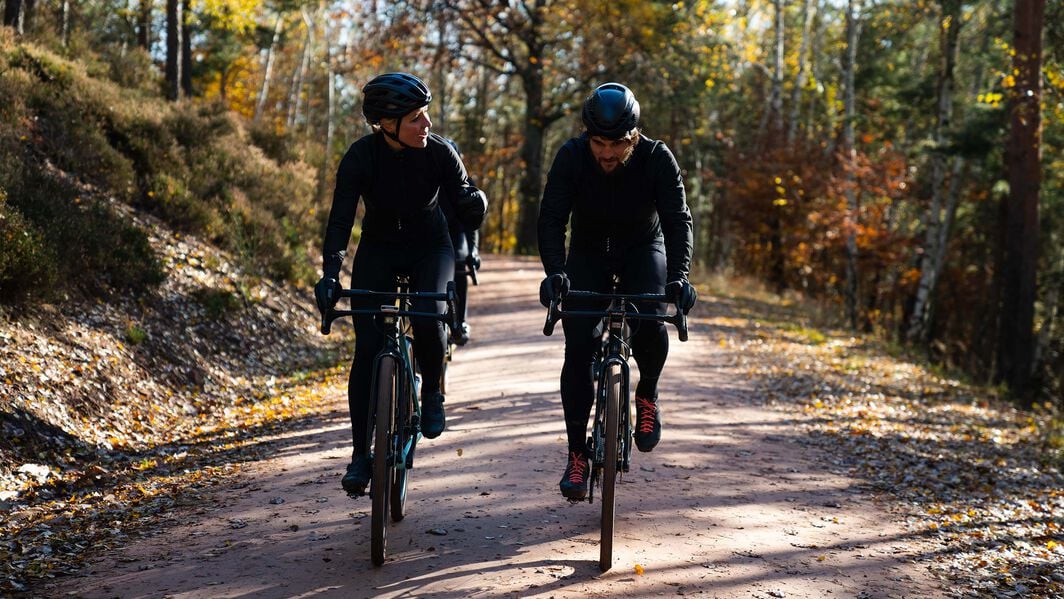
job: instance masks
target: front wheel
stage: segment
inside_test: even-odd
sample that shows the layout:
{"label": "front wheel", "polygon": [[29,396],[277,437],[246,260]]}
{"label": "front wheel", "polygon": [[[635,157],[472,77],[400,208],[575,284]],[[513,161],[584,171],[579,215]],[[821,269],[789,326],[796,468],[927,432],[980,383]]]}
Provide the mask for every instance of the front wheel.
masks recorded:
{"label": "front wheel", "polygon": [[[401,391],[398,395],[398,407],[396,425],[395,446],[396,452],[395,456],[396,466],[393,470],[393,475],[390,499],[391,517],[394,522],[400,522],[405,516],[405,509],[409,474],[412,464],[412,453],[416,442],[413,418],[413,391],[404,373],[402,380]],[[399,464],[400,459],[405,463]]]}
{"label": "front wheel", "polygon": [[621,381],[621,367],[615,364],[609,366],[606,378],[607,388],[605,409],[604,458],[602,481],[600,554],[600,570],[604,572],[612,568],[612,554],[615,519],[615,489],[619,458],[619,420]]}
{"label": "front wheel", "polygon": [[390,461],[392,453],[392,445],[394,421],[394,403],[397,389],[396,366],[394,358],[385,357],[380,360],[376,380],[377,384],[373,466],[371,493],[372,500],[371,519],[371,558],[374,565],[380,566],[385,562],[388,512],[393,472]]}

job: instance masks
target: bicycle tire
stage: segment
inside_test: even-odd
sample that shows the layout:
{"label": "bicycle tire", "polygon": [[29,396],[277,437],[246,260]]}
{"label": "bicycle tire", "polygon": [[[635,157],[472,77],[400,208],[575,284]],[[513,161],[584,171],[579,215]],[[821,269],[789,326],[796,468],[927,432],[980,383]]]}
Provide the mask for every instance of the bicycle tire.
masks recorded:
{"label": "bicycle tire", "polygon": [[[395,461],[403,457],[403,451],[409,439],[416,433],[413,429],[412,416],[413,410],[412,389],[406,373],[402,374],[396,412],[395,439]],[[390,495],[391,518],[393,522],[400,522],[406,515],[405,509],[406,505],[410,466],[408,461],[401,466],[397,464],[393,472]]]}
{"label": "bicycle tire", "polygon": [[619,365],[613,364],[608,367],[606,379],[607,384],[604,441],[604,460],[602,478],[600,555],[599,566],[602,572],[608,571],[612,566],[612,555],[615,520],[615,491],[619,457],[619,419],[621,380],[621,369]]}
{"label": "bicycle tire", "polygon": [[371,519],[371,558],[374,566],[380,566],[384,563],[386,555],[388,510],[393,470],[389,459],[392,452],[394,409],[394,401],[396,389],[396,365],[393,357],[384,357],[380,361],[376,379],[377,387],[373,467],[371,493],[372,500]]}

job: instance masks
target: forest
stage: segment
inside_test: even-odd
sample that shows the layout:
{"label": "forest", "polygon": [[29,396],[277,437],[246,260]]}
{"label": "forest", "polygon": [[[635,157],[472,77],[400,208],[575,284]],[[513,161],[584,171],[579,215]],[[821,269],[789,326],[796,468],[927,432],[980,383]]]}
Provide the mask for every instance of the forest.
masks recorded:
{"label": "forest", "polygon": [[[1020,405],[1061,408],[1064,398],[1064,5],[1040,0],[713,0],[662,2],[571,0],[457,0],[335,3],[294,0],[4,0],[0,89],[0,301],[17,307],[63,279],[90,296],[152,288],[162,276],[146,242],[114,213],[100,206],[77,206],[77,225],[52,229],[55,219],[76,204],[77,187],[49,175],[47,164],[75,174],[190,233],[216,241],[281,281],[312,282],[336,164],[348,145],[369,131],[360,112],[360,87],[377,73],[403,70],[423,77],[434,92],[433,130],[456,141],[472,175],[491,200],[481,248],[484,252],[535,254],[535,223],[546,167],[563,140],[580,133],[579,106],[594,85],[617,80],[633,89],[643,108],[642,131],[669,144],[681,165],[695,223],[697,272],[751,276],[775,292],[816,300],[829,318],[859,333],[878,335],[906,351],[984,384],[1001,385]],[[265,162],[248,164],[237,142],[210,146],[203,139],[231,129],[237,117]],[[82,80],[80,73],[107,77],[127,91],[116,99]],[[166,116],[142,114],[136,98],[165,97],[173,106]],[[89,233],[99,251],[64,249]]]}

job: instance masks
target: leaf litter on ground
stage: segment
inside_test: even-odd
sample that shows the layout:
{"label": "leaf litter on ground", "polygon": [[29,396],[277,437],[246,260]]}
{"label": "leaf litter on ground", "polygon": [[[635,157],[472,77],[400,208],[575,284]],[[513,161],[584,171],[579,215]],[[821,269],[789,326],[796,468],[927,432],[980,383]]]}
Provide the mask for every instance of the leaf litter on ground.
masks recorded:
{"label": "leaf litter on ground", "polygon": [[1032,411],[1021,411],[1002,399],[998,389],[966,383],[918,363],[893,356],[885,344],[846,331],[795,326],[811,316],[794,300],[734,297],[710,295],[695,320],[709,325],[714,341],[751,380],[764,404],[797,417],[803,441],[830,456],[825,466],[857,478],[865,488],[884,498],[922,550],[915,559],[946,582],[955,596],[1016,596],[1051,597],[1064,595],[1064,483],[1059,406],[1039,405]]}

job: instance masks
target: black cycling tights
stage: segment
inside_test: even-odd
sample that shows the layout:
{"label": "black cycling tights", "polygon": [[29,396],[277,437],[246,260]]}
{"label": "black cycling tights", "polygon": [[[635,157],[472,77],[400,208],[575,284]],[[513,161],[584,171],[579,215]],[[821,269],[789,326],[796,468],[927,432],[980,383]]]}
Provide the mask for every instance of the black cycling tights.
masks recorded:
{"label": "black cycling tights", "polygon": [[[455,276],[456,292],[456,307],[457,321],[460,325],[465,322],[467,317],[468,276]],[[456,269],[465,268],[465,261],[469,255],[469,245],[465,233],[461,231],[451,232],[451,239],[453,248],[455,253]]]}
{"label": "black cycling tights", "polygon": [[[586,446],[587,425],[594,399],[594,383],[591,368],[599,339],[596,335],[598,320],[593,318],[563,320],[565,336],[565,354],[561,377],[561,394],[570,451],[582,451]],[[611,271],[620,273],[619,291],[623,293],[664,293],[666,266],[664,250],[656,244],[630,250],[620,257],[610,260],[603,256],[573,251],[569,256],[565,267],[572,289],[601,292],[611,292]],[[649,321],[632,321],[630,342],[640,375],[635,394],[646,398],[655,397],[657,384],[668,353],[668,335],[663,323]],[[577,310],[603,310],[609,302],[590,302],[585,299],[572,298],[564,301],[563,308]],[[666,308],[664,304],[642,302],[636,305],[640,312],[661,313]]]}
{"label": "black cycling tights", "polygon": [[[382,291],[395,291],[395,279],[397,272],[410,275],[411,291],[445,292],[447,283],[453,278],[454,254],[445,233],[426,245],[414,247],[375,243],[363,239],[359,244],[353,260],[352,288]],[[348,388],[349,402],[355,453],[363,453],[367,451],[366,440],[374,362],[383,345],[383,338],[372,316],[356,316],[354,320],[355,334],[355,350]],[[422,397],[439,392],[446,339],[445,325],[438,320],[411,318],[415,340],[414,352],[422,378]],[[413,311],[442,313],[447,309],[444,301],[418,300],[413,303]],[[367,298],[352,298],[352,308],[376,308],[382,300]]]}

